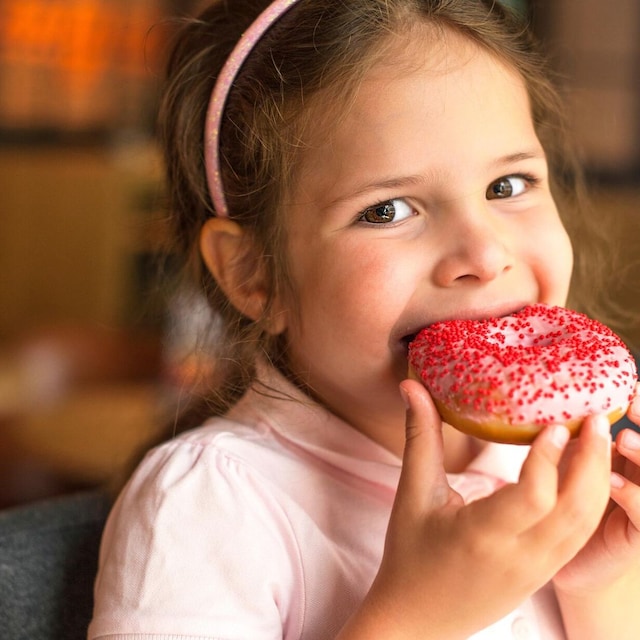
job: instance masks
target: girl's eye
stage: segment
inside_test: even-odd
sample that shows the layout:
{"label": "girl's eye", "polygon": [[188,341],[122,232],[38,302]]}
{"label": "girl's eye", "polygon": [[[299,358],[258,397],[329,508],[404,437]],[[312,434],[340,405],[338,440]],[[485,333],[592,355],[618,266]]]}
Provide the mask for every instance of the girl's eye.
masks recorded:
{"label": "girl's eye", "polygon": [[487,190],[486,195],[487,199],[503,199],[517,196],[525,192],[533,180],[525,176],[519,176],[515,175],[503,177],[490,184]]}
{"label": "girl's eye", "polygon": [[412,216],[414,212],[413,208],[406,202],[402,199],[393,199],[368,208],[363,211],[359,218],[360,221],[372,224],[382,224],[394,222],[398,222]]}

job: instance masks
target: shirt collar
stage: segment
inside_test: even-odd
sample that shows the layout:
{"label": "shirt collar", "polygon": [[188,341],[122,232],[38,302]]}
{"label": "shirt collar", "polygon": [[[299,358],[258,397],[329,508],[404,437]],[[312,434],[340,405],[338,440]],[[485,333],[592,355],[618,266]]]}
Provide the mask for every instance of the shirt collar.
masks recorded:
{"label": "shirt collar", "polygon": [[[231,409],[228,417],[263,431],[268,430],[281,442],[299,449],[342,471],[396,491],[402,462],[400,458],[363,434],[316,402],[289,381],[273,367],[260,366],[258,380],[236,406]],[[488,443],[471,463],[464,474],[449,474],[452,487],[458,485],[461,476],[467,476],[468,472],[498,479],[503,483],[517,481],[522,463],[530,448],[519,445],[507,445]]]}

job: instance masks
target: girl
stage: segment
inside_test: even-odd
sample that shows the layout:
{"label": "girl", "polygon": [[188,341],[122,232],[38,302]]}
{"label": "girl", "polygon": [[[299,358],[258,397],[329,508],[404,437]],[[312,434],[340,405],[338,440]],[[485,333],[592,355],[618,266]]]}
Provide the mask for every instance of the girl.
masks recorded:
{"label": "girl", "polygon": [[[530,448],[479,443],[442,424],[424,388],[406,378],[407,344],[420,328],[443,318],[501,316],[534,302],[565,305],[574,262],[568,234],[588,224],[577,208],[578,178],[560,123],[558,100],[521,25],[494,0],[277,0],[236,0],[231,8],[221,1],[187,26],[174,47],[164,108],[164,133],[178,239],[217,315],[217,417],[149,452],[117,501],[104,535],[90,638],[341,639],[567,638],[585,640],[637,638],[640,625],[640,436],[626,429],[616,440],[616,473],[611,473],[611,439],[606,418],[590,416],[572,444],[563,424],[545,429]],[[640,421],[637,399],[629,418]],[[578,253],[576,279],[584,264]]]}

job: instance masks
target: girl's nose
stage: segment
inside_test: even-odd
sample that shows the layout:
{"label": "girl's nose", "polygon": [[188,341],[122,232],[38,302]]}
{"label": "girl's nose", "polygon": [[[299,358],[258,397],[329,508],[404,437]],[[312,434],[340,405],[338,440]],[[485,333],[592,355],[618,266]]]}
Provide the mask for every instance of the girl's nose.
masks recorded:
{"label": "girl's nose", "polygon": [[490,213],[478,211],[474,214],[466,215],[456,224],[451,224],[447,233],[447,239],[442,246],[442,253],[434,271],[434,278],[438,286],[451,286],[467,282],[483,283],[491,281],[512,268],[514,264],[514,256],[511,250],[507,231],[502,222]]}

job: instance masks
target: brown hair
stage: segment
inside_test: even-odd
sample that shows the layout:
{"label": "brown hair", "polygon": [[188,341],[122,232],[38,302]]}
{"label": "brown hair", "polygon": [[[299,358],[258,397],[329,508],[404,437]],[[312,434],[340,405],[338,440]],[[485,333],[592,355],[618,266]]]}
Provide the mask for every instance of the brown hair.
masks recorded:
{"label": "brown hair", "polygon": [[[261,252],[272,295],[287,290],[288,282],[284,251],[284,225],[278,223],[279,206],[294,178],[295,155],[300,152],[306,124],[304,103],[322,91],[333,91],[338,99],[346,99],[370,65],[382,54],[389,33],[406,33],[417,19],[463,34],[517,70],[525,80],[537,133],[547,155],[554,196],[566,227],[574,242],[577,262],[569,305],[595,315],[588,305],[584,286],[597,287],[593,268],[603,245],[587,242],[594,235],[581,203],[583,188],[579,167],[563,122],[561,100],[521,18],[494,0],[300,0],[260,41],[241,70],[229,97],[220,133],[221,169],[230,216],[246,229]],[[171,212],[178,254],[220,320],[210,357],[218,364],[209,412],[222,412],[235,402],[255,377],[255,362],[261,353],[282,366],[287,352],[282,338],[273,339],[260,321],[254,322],[241,315],[227,301],[203,263],[198,250],[198,235],[206,219],[215,215],[207,189],[203,163],[203,136],[206,107],[218,72],[243,31],[269,3],[264,0],[217,1],[197,19],[187,21],[177,37],[168,63],[168,78],[161,111],[161,131],[167,165]]]}

